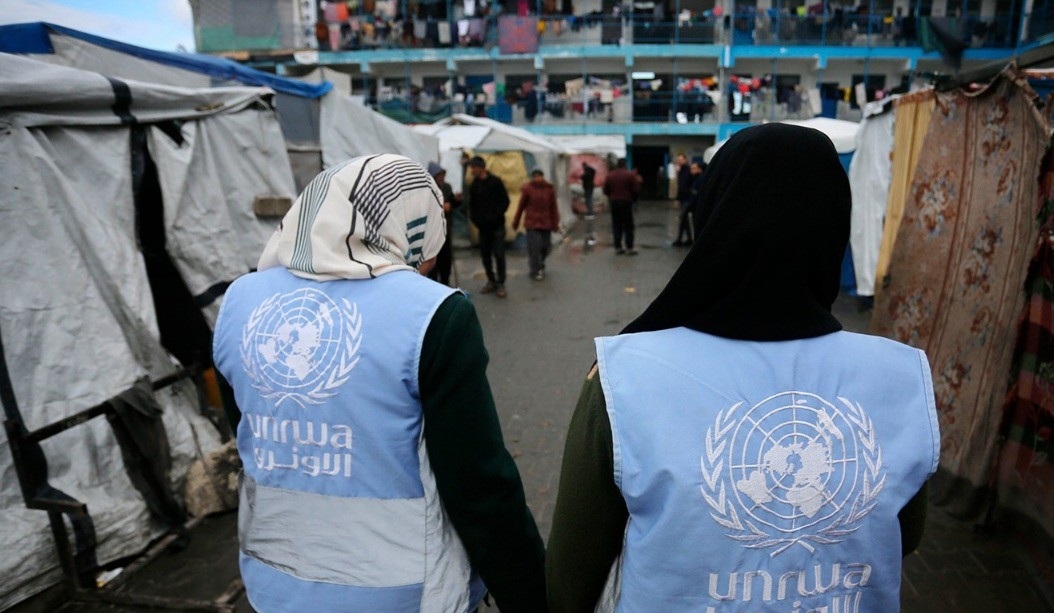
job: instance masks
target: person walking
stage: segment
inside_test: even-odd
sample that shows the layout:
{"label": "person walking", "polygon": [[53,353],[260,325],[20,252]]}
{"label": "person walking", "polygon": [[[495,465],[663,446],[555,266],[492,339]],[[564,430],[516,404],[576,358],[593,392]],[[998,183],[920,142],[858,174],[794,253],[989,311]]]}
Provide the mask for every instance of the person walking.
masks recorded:
{"label": "person walking", "polygon": [[618,611],[622,612],[805,611],[898,612],[903,556],[917,548],[925,521],[927,481],[936,469],[941,449],[932,379],[925,353],[888,339],[846,332],[830,310],[839,292],[841,263],[848,241],[851,197],[847,175],[829,138],[817,130],[773,122],[737,132],[715,156],[704,176],[695,244],[659,296],[617,336],[595,339],[597,362],[587,376],[567,436],[547,559],[548,600],[551,612]]}
{"label": "person walking", "polygon": [[508,296],[505,288],[506,270],[505,243],[505,214],[509,205],[508,193],[501,179],[487,170],[485,160],[478,155],[468,160],[468,168],[474,179],[469,187],[470,203],[470,219],[479,231],[480,254],[487,280],[480,292],[484,294],[493,293],[500,298]]}
{"label": "person walking", "polygon": [[525,498],[518,470],[504,445],[486,373],[487,355],[477,314],[467,296],[425,278],[445,239],[441,192],[423,166],[403,156],[384,154],[359,157],[326,169],[306,187],[267,244],[255,272],[237,278],[225,294],[215,328],[213,354],[222,384],[237,400],[231,416],[243,469],[239,513],[240,572],[251,607],[261,613],[380,611],[433,611],[475,613],[488,590],[502,611],[545,611],[544,548]]}
{"label": "person walking", "polygon": [[[690,185],[688,193],[688,200],[685,207],[686,213],[685,217],[694,227],[694,221],[699,215],[698,210],[701,205],[702,193],[702,186],[704,179],[704,165],[698,162],[692,162],[689,166]],[[688,243],[689,247],[692,243],[691,238]],[[691,235],[695,235],[693,230]]]}
{"label": "person walking", "polygon": [[442,194],[442,204],[446,227],[446,238],[436,260],[435,266],[427,276],[449,287],[453,259],[452,250],[453,218],[453,211],[461,205],[460,199],[455,195],[451,186],[445,180],[447,171],[435,162],[429,162],[427,168],[429,174],[434,179]]}
{"label": "person walking", "polygon": [[514,231],[518,229],[522,217],[526,232],[529,267],[531,278],[536,281],[543,281],[545,274],[545,261],[550,251],[552,232],[559,230],[559,213],[557,207],[555,187],[545,179],[543,170],[536,166],[532,171],[530,181],[521,187],[521,195],[512,225]]}
{"label": "person walking", "polygon": [[585,242],[585,247],[591,247],[596,244],[595,225],[594,195],[596,171],[594,167],[584,161],[582,164],[581,183],[583,191],[584,202],[586,209],[585,219],[586,223]]}
{"label": "person walking", "polygon": [[692,244],[692,232],[689,217],[690,211],[691,189],[693,178],[691,171],[691,166],[683,153],[679,153],[676,158],[677,170],[676,176],[677,182],[676,204],[678,209],[678,227],[677,237],[672,246],[686,246]]}
{"label": "person walking", "polygon": [[[639,175],[627,169],[625,158],[620,158],[616,165],[616,169],[610,172],[606,177],[603,190],[609,201],[611,209],[615,254],[620,255],[637,255],[634,245],[635,228],[633,214],[633,206],[640,192],[641,181]],[[625,241],[625,249],[623,249],[623,237]]]}

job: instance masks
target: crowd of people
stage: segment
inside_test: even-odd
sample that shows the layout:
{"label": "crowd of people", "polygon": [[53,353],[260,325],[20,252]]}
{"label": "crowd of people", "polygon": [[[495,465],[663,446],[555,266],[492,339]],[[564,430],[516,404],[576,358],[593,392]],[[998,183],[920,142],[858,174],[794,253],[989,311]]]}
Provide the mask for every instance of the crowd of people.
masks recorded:
{"label": "crowd of people", "polygon": [[[503,613],[559,611],[711,611],[742,604],[752,610],[894,612],[898,609],[902,559],[918,545],[925,518],[925,483],[935,470],[940,448],[932,383],[924,353],[887,339],[847,333],[832,313],[849,232],[850,188],[831,140],[814,130],[775,122],[738,131],[704,170],[688,164],[690,210],[692,247],[659,296],[619,334],[595,339],[596,357],[570,420],[551,534],[546,548],[526,501],[517,467],[505,446],[486,371],[488,357],[476,311],[466,294],[427,279],[447,241],[445,218],[458,197],[443,187],[445,170],[390,154],[363,156],[324,170],[301,194],[262,253],[257,270],[236,280],[226,293],[214,334],[214,361],[233,404],[231,417],[243,466],[239,523],[240,567],[249,602],[260,613],[371,611],[477,612],[487,592]],[[470,217],[479,230],[488,288],[504,297],[504,220],[509,195],[482,158],[470,158]],[[514,219],[536,234],[529,266],[543,277],[547,234],[558,220],[552,187],[538,168],[524,188]],[[617,253],[635,254],[632,209],[641,181],[622,159],[605,179]]]}

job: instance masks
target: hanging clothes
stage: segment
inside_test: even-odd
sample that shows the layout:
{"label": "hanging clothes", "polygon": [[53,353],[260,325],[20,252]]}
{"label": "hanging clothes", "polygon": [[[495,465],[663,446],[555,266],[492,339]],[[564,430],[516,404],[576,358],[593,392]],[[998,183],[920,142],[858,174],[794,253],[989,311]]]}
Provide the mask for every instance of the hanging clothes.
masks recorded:
{"label": "hanging clothes", "polygon": [[1013,336],[1024,302],[1022,287],[1039,232],[1034,206],[1040,194],[1037,180],[1052,129],[1033,104],[1034,93],[1017,73],[1007,70],[982,91],[969,94],[959,91],[940,95],[920,156],[889,266],[890,285],[877,293],[871,331],[925,350],[931,363],[942,438],[941,469],[930,496],[956,514],[969,515],[979,512],[977,492],[987,485],[996,450],[1000,410],[1008,387],[1013,345],[1005,340]]}
{"label": "hanging clothes", "polygon": [[[1051,219],[1033,261],[1026,286],[1028,294],[1025,313],[1019,329],[1014,358],[1014,373],[1016,379],[1003,408],[1003,423],[999,433],[1004,442],[1000,455],[997,477],[1000,503],[1021,512],[1035,520],[1050,534],[1054,534],[1054,490],[1048,485],[1054,477],[1054,223]],[[1047,198],[1054,198],[1054,193],[1049,189],[1054,181],[1054,167],[1046,173]]]}
{"label": "hanging clothes", "polygon": [[900,97],[894,102],[896,117],[894,129],[894,144],[892,158],[892,171],[881,244],[875,271],[875,278],[880,287],[885,279],[908,193],[919,158],[920,151],[928,131],[936,97],[932,89]]}
{"label": "hanging clothes", "polygon": [[848,170],[853,199],[851,218],[850,243],[856,283],[857,295],[863,297],[873,296],[875,291],[875,271],[877,266],[891,178],[891,154],[893,150],[894,114],[891,107],[886,107],[885,112],[865,118],[857,134],[856,148]]}

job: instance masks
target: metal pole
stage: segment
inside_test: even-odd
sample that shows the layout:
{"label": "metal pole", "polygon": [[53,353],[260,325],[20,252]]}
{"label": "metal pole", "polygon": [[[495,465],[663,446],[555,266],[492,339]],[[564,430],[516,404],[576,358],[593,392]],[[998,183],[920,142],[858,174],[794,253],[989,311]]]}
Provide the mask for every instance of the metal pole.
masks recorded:
{"label": "metal pole", "polygon": [[[678,109],[678,99],[680,94],[679,83],[679,79],[678,58],[675,56],[673,60],[673,72],[672,83],[673,87],[672,96],[672,117],[676,122],[676,118]],[[692,118],[688,118],[690,122]]]}
{"label": "metal pole", "polygon": [[587,64],[585,56],[583,54],[582,61],[582,89],[581,94],[583,103],[582,120],[583,124],[587,123],[589,107],[588,106],[588,83]]}
{"label": "metal pole", "polygon": [[875,8],[874,4],[874,0],[870,0],[869,4],[868,15],[867,38],[867,45],[869,48],[873,46],[873,37],[874,13]]}
{"label": "metal pole", "polygon": [[828,0],[823,0],[822,10],[821,33],[821,45],[826,45],[826,36],[827,24],[829,16],[829,5]]}
{"label": "metal pole", "polygon": [[410,112],[410,116],[413,117],[414,111],[414,104],[412,92],[412,85],[410,67],[409,61],[408,60],[404,62],[405,79],[406,99]]}
{"label": "metal pole", "polygon": [[772,87],[770,87],[770,98],[767,102],[770,110],[769,113],[769,119],[773,121],[778,120],[777,113],[779,93],[778,86],[778,58],[773,58],[772,63]]}
{"label": "metal pole", "polygon": [[498,87],[497,78],[498,80],[497,67],[497,62],[496,58],[492,57],[491,59],[492,69],[492,82],[494,86],[495,97],[494,106],[497,107],[501,104],[497,97]]}
{"label": "metal pole", "polygon": [[681,4],[681,0],[676,0],[675,5],[675,12],[673,20],[674,34],[674,40],[675,44],[680,44],[680,24]]}

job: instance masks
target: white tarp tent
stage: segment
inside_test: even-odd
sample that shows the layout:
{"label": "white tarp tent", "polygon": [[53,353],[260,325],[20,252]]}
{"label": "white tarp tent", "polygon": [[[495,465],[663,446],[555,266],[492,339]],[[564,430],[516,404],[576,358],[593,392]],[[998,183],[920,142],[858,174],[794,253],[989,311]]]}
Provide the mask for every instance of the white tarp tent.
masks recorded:
{"label": "white tarp tent", "polygon": [[[137,229],[133,164],[144,146],[155,165],[163,199],[165,243],[178,272],[194,295],[248,271],[277,220],[258,220],[251,210],[256,195],[293,197],[293,181],[276,117],[267,102],[273,91],[258,87],[187,89],[128,81],[118,82],[103,75],[0,53],[0,224],[7,238],[0,242],[0,327],[15,400],[28,429],[35,429],[105,401],[128,389],[139,377],[161,378],[180,366],[160,342],[160,323]],[[140,550],[160,531],[125,471],[117,443],[106,420],[97,418],[41,443],[49,464],[49,482],[87,505],[96,527],[99,560],[111,560]],[[0,610],[58,581],[58,563],[45,513],[24,508],[5,435],[0,432],[0,506],[6,524],[0,534]],[[171,479],[176,492],[190,463],[219,444],[216,428],[199,414],[195,385],[184,381],[156,394],[171,450]],[[132,136],[145,130],[146,143],[136,150]]]}
{"label": "white tarp tent", "polygon": [[426,166],[428,162],[436,160],[439,150],[438,141],[428,135],[422,134],[365,106],[354,98],[331,91],[322,97],[320,103],[320,140],[322,152],[322,168],[328,167],[357,156],[382,152],[400,153]]}
{"label": "white tarp tent", "polygon": [[[563,159],[567,151],[547,138],[494,120],[461,114],[457,114],[430,125],[414,126],[415,131],[438,138],[440,152],[439,157],[440,163],[447,171],[447,180],[456,192],[463,190],[460,173],[450,171],[460,167],[460,159],[462,151],[483,152],[518,151],[529,154],[527,172],[534,166],[542,167],[547,179],[557,187],[557,196],[561,219],[566,221],[573,218],[570,193],[567,184],[567,169]],[[510,207],[517,206],[514,201]]]}
{"label": "white tarp tent", "polygon": [[[853,122],[822,117],[817,117],[812,119],[800,120],[787,120],[780,122],[816,129],[826,134],[832,141],[839,155],[853,152],[856,147],[856,138],[861,124]],[[716,143],[704,151],[703,159],[705,163],[709,164],[712,158],[728,139],[725,139]]]}
{"label": "white tarp tent", "polygon": [[573,154],[591,154],[604,158],[612,157],[616,159],[625,158],[627,152],[625,139],[624,135],[616,134],[608,135],[554,135],[547,137],[556,145]]}
{"label": "white tarp tent", "polygon": [[310,84],[311,76],[303,81],[260,72],[221,58],[203,55],[170,53],[146,49],[58,26],[39,23],[0,27],[0,49],[50,63],[88,70],[118,78],[190,88],[249,84],[269,86],[277,92],[275,102],[284,135],[292,153],[297,184],[300,189],[323,168],[356,156],[382,152],[399,153],[424,164],[435,159],[438,152],[438,142],[362,105],[359,101],[333,89],[330,83]]}

